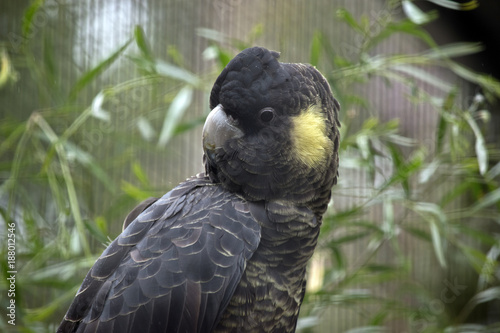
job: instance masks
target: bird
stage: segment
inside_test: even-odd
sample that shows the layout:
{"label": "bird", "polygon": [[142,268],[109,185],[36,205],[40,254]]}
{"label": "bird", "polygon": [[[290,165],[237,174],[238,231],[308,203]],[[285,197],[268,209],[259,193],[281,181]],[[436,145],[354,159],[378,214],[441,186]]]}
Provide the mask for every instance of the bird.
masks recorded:
{"label": "bird", "polygon": [[331,199],[332,187],[337,183],[339,159],[340,126],[339,115],[340,106],[324,76],[311,64],[279,62],[280,53],[256,46],[241,51],[229,62],[215,81],[209,97],[210,112],[203,127],[202,138],[204,171],[187,179],[160,198],[151,198],[141,204],[126,217],[122,233],[108,246],[90,269],[56,332],[294,332],[305,292],[307,264],[315,249],[323,217]]}

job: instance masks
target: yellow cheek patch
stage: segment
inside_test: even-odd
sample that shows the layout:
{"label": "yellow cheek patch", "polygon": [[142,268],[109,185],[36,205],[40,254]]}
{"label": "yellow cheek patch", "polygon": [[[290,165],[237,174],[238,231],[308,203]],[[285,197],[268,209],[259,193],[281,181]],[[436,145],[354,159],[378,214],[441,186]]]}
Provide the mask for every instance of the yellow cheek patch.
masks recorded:
{"label": "yellow cheek patch", "polygon": [[299,161],[312,168],[325,161],[326,156],[328,156],[328,152],[332,150],[332,144],[333,144],[327,135],[325,119],[320,109],[320,106],[312,106],[299,115],[292,118],[293,127],[292,130],[292,138],[294,154]]}

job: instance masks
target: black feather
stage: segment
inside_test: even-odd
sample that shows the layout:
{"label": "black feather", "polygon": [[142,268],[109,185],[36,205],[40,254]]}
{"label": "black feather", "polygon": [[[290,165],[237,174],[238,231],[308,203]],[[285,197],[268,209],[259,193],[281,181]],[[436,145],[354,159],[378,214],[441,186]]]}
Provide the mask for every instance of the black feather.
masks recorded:
{"label": "black feather", "polygon": [[[135,208],[124,221],[124,230],[107,248],[89,271],[57,332],[294,332],[305,289],[306,266],[314,251],[323,215],[329,202],[332,187],[337,181],[339,139],[338,102],[333,98],[327,80],[310,65],[279,63],[279,53],[256,47],[243,51],[227,65],[215,82],[210,97],[211,108],[221,105],[225,113],[237,123],[243,135],[229,138],[206,159],[205,174],[187,180],[159,199],[150,198]],[[313,168],[298,164],[293,155],[292,119],[312,106],[318,108],[323,115],[332,149],[326,156],[324,162]],[[272,116],[261,119],[258,113],[264,108],[272,111]]]}

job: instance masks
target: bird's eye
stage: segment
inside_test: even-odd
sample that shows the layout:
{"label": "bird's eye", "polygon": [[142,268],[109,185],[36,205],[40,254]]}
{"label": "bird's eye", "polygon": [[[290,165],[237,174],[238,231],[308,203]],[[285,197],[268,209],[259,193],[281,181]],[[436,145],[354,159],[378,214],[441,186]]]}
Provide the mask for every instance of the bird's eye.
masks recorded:
{"label": "bird's eye", "polygon": [[274,109],[270,108],[263,108],[259,113],[259,117],[262,122],[267,123],[273,120],[273,119],[275,115]]}

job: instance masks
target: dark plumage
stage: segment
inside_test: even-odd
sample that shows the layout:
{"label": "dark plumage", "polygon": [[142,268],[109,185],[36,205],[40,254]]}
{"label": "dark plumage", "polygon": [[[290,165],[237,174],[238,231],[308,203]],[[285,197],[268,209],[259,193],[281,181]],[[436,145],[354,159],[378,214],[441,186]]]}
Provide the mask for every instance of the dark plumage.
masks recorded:
{"label": "dark plumage", "polygon": [[294,332],[305,289],[306,265],[314,250],[322,219],[337,177],[339,135],[338,106],[323,75],[310,65],[278,63],[278,53],[255,47],[243,51],[228,64],[215,82],[210,98],[211,112],[204,127],[205,173],[187,180],[159,199],[149,199],[128,215],[123,233],[115,239],[91,268],[57,332]]}

